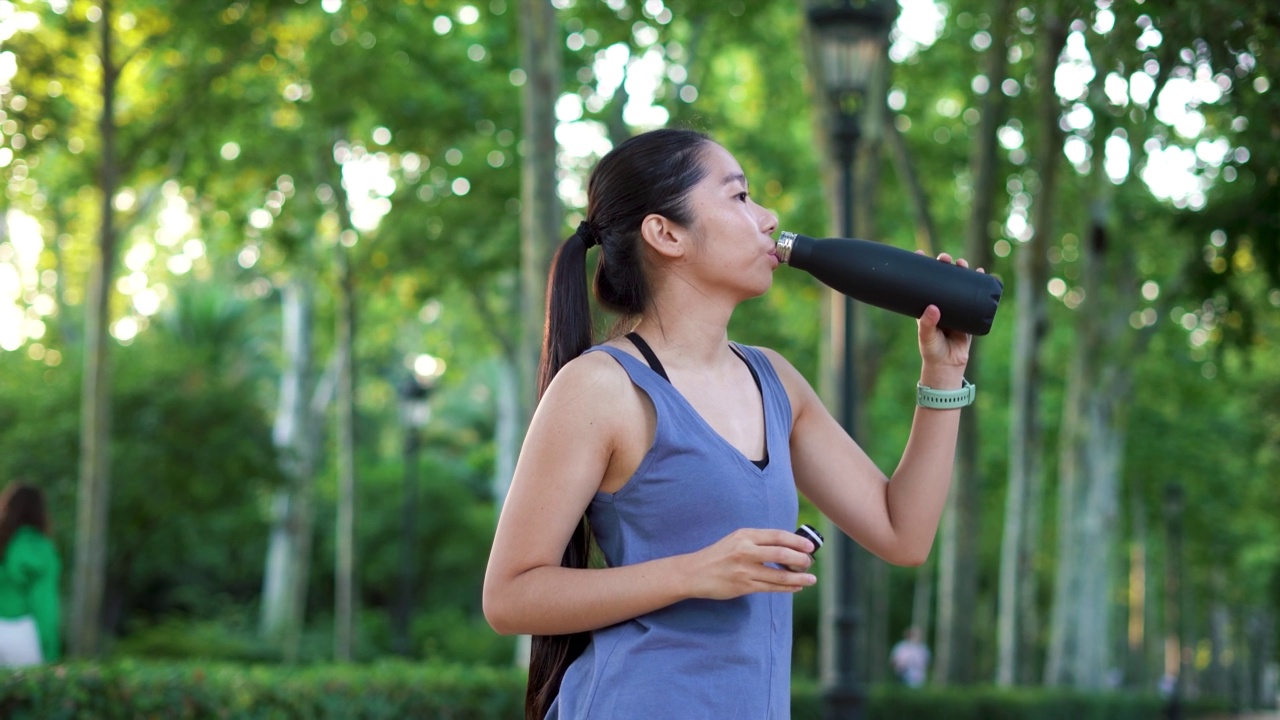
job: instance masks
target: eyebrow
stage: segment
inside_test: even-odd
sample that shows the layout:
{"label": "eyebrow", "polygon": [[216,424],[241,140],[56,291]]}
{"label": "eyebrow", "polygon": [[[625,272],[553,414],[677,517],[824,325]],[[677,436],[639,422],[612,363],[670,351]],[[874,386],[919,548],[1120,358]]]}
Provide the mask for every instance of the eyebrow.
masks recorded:
{"label": "eyebrow", "polygon": [[741,182],[744,186],[749,185],[745,175],[741,173],[734,173],[725,177],[722,181],[722,185],[727,185],[736,181]]}

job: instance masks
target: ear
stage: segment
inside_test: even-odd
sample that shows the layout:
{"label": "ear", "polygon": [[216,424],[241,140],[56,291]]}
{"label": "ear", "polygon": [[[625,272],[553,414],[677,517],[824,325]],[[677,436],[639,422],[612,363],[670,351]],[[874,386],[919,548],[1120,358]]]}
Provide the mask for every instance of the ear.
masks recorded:
{"label": "ear", "polygon": [[644,242],[661,256],[672,259],[681,258],[689,253],[691,236],[688,230],[679,224],[661,215],[655,214],[650,214],[643,219],[641,226],[641,236]]}

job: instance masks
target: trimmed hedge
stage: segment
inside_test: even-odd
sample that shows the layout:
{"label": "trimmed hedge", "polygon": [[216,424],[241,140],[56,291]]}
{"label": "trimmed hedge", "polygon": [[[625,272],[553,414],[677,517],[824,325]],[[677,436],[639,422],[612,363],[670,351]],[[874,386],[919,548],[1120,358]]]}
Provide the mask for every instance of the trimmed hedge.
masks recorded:
{"label": "trimmed hedge", "polygon": [[[1113,693],[1090,693],[1065,689],[1030,687],[1007,689],[991,686],[929,687],[914,689],[894,685],[871,687],[866,700],[866,716],[870,718],[909,718],[913,720],[1162,720],[1167,717],[1167,702],[1155,694]],[[792,712],[794,720],[816,720],[823,717],[820,688],[812,684],[793,683]],[[1225,709],[1222,703],[1206,701],[1182,703],[1182,718],[1191,718],[1220,713]]]}
{"label": "trimmed hedge", "polygon": [[[373,720],[411,718],[447,718],[451,720],[515,720],[522,717],[525,675],[519,670],[393,661],[371,665],[319,666],[302,668],[185,663],[160,664],[129,661],[105,665],[73,664],[0,672],[0,718],[17,720],[234,719],[257,720]],[[893,686],[872,688],[867,699],[867,717],[926,720],[1157,720],[1165,717],[1165,704],[1156,694],[1095,694],[1035,688],[1001,689],[985,686],[912,690]],[[821,690],[813,683],[797,682],[793,688],[792,709],[795,720],[821,719]],[[1191,718],[1225,710],[1221,703],[1185,703],[1182,717]]]}
{"label": "trimmed hedge", "polygon": [[19,720],[213,719],[278,720],[372,720],[412,718],[448,718],[452,720],[480,720],[519,718],[523,713],[525,675],[518,670],[391,662],[362,666],[322,666],[292,669],[284,667],[122,662],[108,665],[71,664],[0,673],[0,718]]}

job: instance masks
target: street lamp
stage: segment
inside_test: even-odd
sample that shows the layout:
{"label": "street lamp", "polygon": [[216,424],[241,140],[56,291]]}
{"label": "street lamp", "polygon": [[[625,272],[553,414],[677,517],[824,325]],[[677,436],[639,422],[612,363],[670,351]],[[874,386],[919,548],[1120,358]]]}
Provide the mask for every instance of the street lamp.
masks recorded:
{"label": "street lamp", "polygon": [[[826,97],[831,140],[840,171],[840,236],[854,238],[854,163],[860,134],[859,112],[884,65],[889,28],[896,14],[896,1],[874,0],[863,2],[810,0],[807,17],[811,34],[816,42],[819,78]],[[832,528],[823,599],[823,636],[828,641],[822,652],[822,678],[823,716],[829,720],[861,720],[865,715],[865,692],[857,671],[858,596],[856,583],[859,549],[847,535]],[[855,331],[853,299],[845,296],[841,309],[832,320],[834,334],[842,339],[836,372],[838,380],[838,419],[851,436],[856,437],[857,386],[855,368]]]}
{"label": "street lamp", "polygon": [[404,656],[411,653],[409,625],[413,609],[413,597],[416,580],[416,525],[418,510],[418,456],[421,444],[421,432],[431,418],[430,398],[436,381],[444,369],[444,362],[429,355],[419,355],[411,361],[412,372],[406,376],[397,389],[400,423],[404,432],[403,453],[404,474],[403,479],[401,555],[398,593],[395,616],[395,642],[397,651]]}

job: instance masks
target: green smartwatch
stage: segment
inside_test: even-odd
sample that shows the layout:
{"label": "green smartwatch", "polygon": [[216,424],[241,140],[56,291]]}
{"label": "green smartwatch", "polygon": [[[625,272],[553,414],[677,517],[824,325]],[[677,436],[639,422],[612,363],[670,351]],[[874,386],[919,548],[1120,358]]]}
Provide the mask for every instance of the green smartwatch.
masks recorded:
{"label": "green smartwatch", "polygon": [[965,407],[973,403],[976,396],[976,386],[972,384],[966,379],[962,379],[962,387],[954,390],[939,390],[917,383],[917,405],[924,408],[935,409],[953,409]]}

